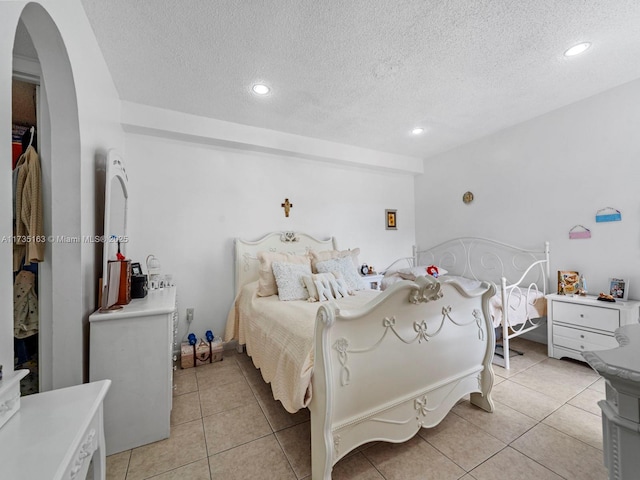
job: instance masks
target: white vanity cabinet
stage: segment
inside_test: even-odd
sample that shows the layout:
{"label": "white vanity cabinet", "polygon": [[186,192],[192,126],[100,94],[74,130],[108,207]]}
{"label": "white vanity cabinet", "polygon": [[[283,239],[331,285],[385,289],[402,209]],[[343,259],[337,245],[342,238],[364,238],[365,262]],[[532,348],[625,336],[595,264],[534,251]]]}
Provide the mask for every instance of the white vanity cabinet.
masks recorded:
{"label": "white vanity cabinet", "polygon": [[105,313],[95,312],[90,317],[90,381],[109,379],[113,382],[104,402],[104,418],[107,456],[116,453],[169,437],[173,386],[173,352],[177,325],[176,286],[159,290],[151,290],[145,298],[134,299],[120,310]]}
{"label": "white vanity cabinet", "polygon": [[624,301],[608,302],[598,301],[596,296],[570,296],[551,294],[546,296],[548,303],[547,315],[548,321],[548,356],[557,358],[567,357],[583,361],[582,352],[610,349],[618,346],[614,334],[615,330],[624,325],[638,323],[640,314],[640,301]]}

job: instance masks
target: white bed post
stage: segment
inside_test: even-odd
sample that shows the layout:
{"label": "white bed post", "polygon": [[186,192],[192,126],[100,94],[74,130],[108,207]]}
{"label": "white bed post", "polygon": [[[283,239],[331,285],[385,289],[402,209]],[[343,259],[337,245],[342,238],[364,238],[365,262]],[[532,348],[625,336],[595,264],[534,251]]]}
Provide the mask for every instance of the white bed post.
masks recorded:
{"label": "white bed post", "polygon": [[501,296],[503,303],[502,314],[502,327],[503,329],[502,334],[503,356],[505,364],[505,369],[509,371],[510,365],[509,342],[509,334],[508,307],[504,305],[507,304],[508,306],[508,299],[506,291],[507,287],[507,279],[504,277],[501,278]]}
{"label": "white bed post", "polygon": [[545,291],[543,293],[546,295],[550,293],[552,293],[549,282],[550,282],[550,244],[547,240],[545,243],[546,271],[546,281],[544,287]]}
{"label": "white bed post", "polygon": [[495,335],[492,330],[493,324],[488,306],[490,300],[496,293],[496,288],[494,283],[489,283],[490,287],[483,295],[482,306],[488,343],[485,353],[485,357],[483,361],[484,369],[479,380],[481,393],[476,392],[470,393],[470,403],[490,413],[494,411],[494,404],[490,394],[494,383],[495,377],[492,364],[495,350]]}
{"label": "white bed post", "polygon": [[334,440],[331,435],[333,395],[333,387],[330,381],[331,375],[330,356],[328,348],[330,330],[336,320],[334,310],[324,305],[320,305],[316,318],[315,336],[314,341],[315,349],[314,368],[312,380],[313,384],[313,400],[309,405],[311,421],[311,442],[312,450],[311,454],[312,480],[330,480],[334,461]]}

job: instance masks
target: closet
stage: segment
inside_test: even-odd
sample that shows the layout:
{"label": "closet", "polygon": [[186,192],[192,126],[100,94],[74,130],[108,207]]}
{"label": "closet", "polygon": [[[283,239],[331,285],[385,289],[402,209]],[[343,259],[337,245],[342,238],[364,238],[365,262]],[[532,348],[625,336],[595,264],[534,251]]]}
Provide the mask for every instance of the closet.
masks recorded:
{"label": "closet", "polygon": [[14,78],[12,84],[12,185],[13,235],[13,294],[14,370],[28,369],[29,373],[21,382],[21,392],[23,396],[39,392],[39,357],[40,319],[38,295],[39,263],[43,261],[45,249],[42,200],[42,180],[40,158],[38,153],[37,112],[39,86],[34,82],[24,81]]}

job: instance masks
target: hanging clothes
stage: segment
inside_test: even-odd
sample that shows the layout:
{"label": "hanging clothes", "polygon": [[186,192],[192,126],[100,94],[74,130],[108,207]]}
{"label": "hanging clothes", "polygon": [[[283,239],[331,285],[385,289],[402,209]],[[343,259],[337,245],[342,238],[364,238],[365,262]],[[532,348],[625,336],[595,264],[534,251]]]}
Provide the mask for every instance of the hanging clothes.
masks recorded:
{"label": "hanging clothes", "polygon": [[14,337],[20,339],[28,337],[38,333],[39,326],[38,315],[38,300],[35,291],[35,275],[31,272],[23,270],[19,272],[15,279],[14,288]]}
{"label": "hanging clothes", "polygon": [[40,160],[35,148],[29,145],[19,159],[16,165],[18,171],[16,181],[16,224],[14,248],[14,272],[19,270],[24,258],[24,265],[29,265],[33,262],[40,262],[44,260],[45,242],[43,223],[43,215]]}

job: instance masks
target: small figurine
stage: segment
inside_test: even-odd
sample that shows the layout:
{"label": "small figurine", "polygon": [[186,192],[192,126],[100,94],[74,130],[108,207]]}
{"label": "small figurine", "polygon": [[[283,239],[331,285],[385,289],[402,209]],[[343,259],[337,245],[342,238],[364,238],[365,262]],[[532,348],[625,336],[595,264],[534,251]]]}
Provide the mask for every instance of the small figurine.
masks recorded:
{"label": "small figurine", "polygon": [[588,291],[587,286],[586,280],[584,276],[585,275],[581,275],[579,285],[578,294],[582,296],[586,296]]}
{"label": "small figurine", "polygon": [[439,274],[439,270],[437,266],[433,265],[431,265],[426,268],[426,270],[427,274],[433,276],[434,278],[438,278]]}

